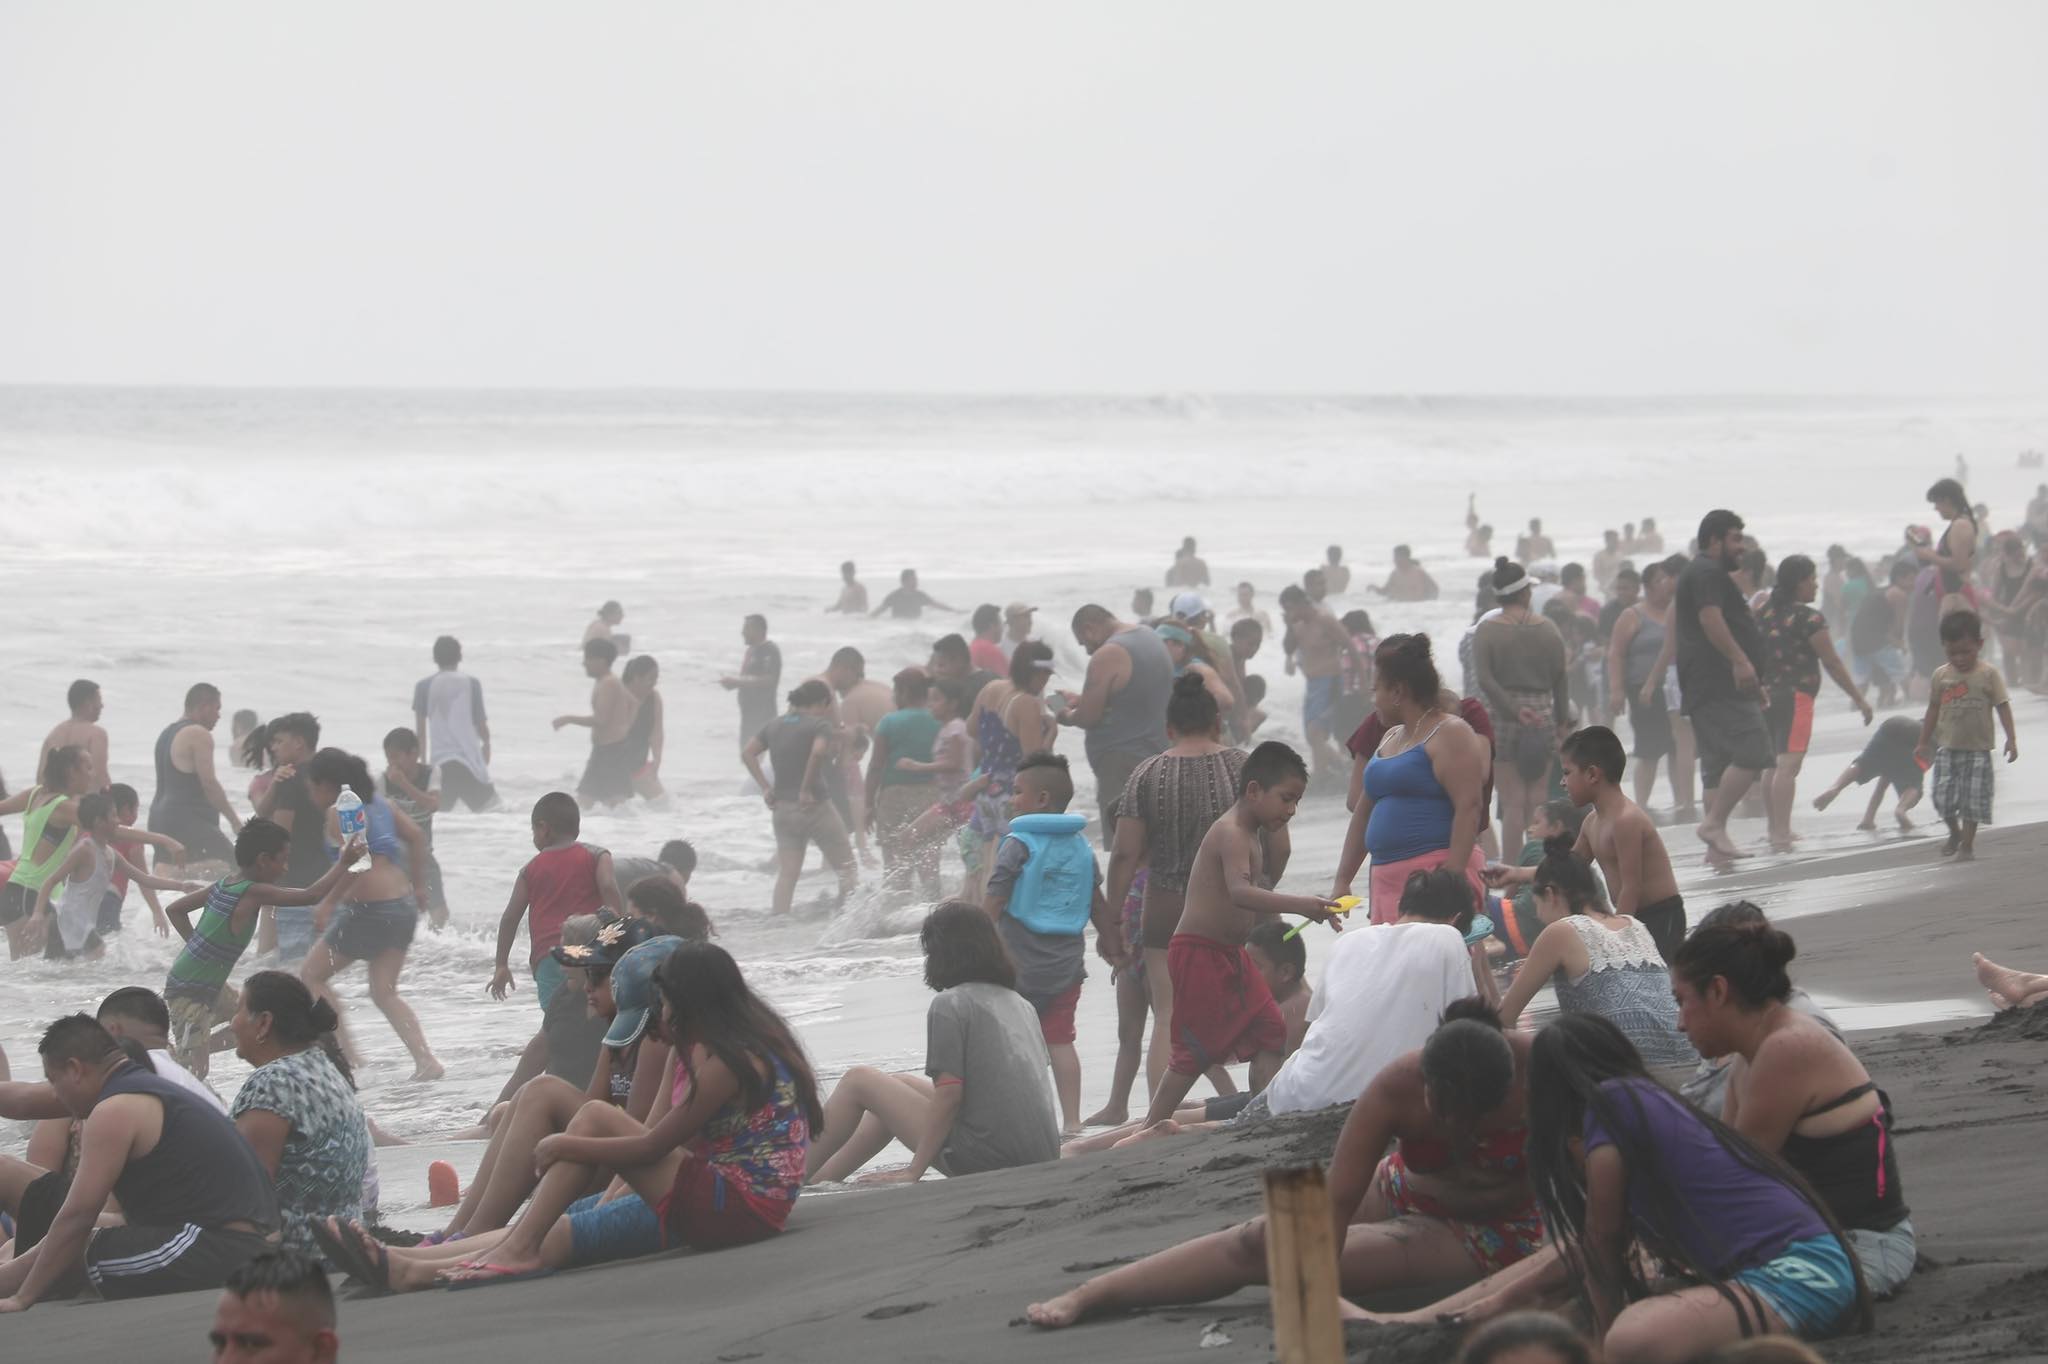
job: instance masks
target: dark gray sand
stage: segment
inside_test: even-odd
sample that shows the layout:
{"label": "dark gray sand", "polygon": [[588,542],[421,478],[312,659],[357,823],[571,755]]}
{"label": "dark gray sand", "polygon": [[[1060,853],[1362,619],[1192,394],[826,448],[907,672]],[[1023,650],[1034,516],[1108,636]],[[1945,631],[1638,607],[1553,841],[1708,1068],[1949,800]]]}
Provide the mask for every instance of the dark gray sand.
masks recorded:
{"label": "dark gray sand", "polygon": [[[1099,1269],[1255,1213],[1259,1167],[1326,1157],[1341,1114],[1332,1112],[1234,1137],[1193,1137],[1000,1175],[803,1199],[786,1234],[768,1244],[712,1255],[674,1257],[564,1275],[531,1284],[342,1303],[343,1358],[404,1361],[662,1358],[697,1361],[1147,1361],[1268,1360],[1272,1345],[1263,1289],[1218,1303],[1158,1311],[1044,1334],[1018,1323],[1024,1306]],[[1922,1269],[1898,1300],[1878,1306],[1876,1333],[1823,1347],[1838,1362],[2048,1359],[2048,1235],[2044,1233],[2048,1013],[1968,1025],[1860,1034],[1856,1045],[1895,1103],[1906,1190],[1922,1245]],[[1715,886],[1730,898],[1769,887],[1772,906],[1794,913],[1804,892],[1824,900],[1831,882],[1881,869],[1878,894],[1788,923],[1802,947],[1794,975],[1820,994],[1897,1002],[1973,995],[1970,951],[2036,970],[2048,959],[2041,900],[2043,830],[2036,825],[1987,835],[1975,865],[1942,868],[1931,892],[1922,873],[1935,856],[1931,842],[1729,878]],[[212,1294],[119,1304],[50,1303],[0,1323],[0,1360],[203,1360]],[[1384,1363],[1448,1359],[1456,1341],[1445,1331],[1351,1328],[1351,1357]],[[1212,1323],[1229,1343],[1197,1349]],[[1724,897],[1695,895],[1694,915]]]}

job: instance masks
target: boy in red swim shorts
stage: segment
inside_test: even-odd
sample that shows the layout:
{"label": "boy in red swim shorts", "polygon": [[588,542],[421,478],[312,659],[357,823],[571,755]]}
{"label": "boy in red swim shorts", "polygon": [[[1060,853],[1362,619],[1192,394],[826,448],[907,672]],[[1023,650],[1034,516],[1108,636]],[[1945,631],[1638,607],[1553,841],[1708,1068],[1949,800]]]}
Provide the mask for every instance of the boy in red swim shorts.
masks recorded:
{"label": "boy in red swim shorts", "polygon": [[1254,750],[1241,769],[1238,800],[1205,834],[1190,872],[1183,913],[1169,947],[1168,963],[1173,991],[1171,1058],[1144,1123],[1148,1127],[1171,1118],[1197,1078],[1212,1065],[1250,1060],[1250,1092],[1262,1091],[1281,1062],[1287,1032],[1282,1015],[1244,945],[1260,916],[1291,914],[1334,924],[1335,903],[1318,896],[1285,896],[1266,889],[1284,867],[1267,867],[1263,836],[1288,824],[1307,788],[1308,770],[1301,757],[1285,744],[1267,741]]}

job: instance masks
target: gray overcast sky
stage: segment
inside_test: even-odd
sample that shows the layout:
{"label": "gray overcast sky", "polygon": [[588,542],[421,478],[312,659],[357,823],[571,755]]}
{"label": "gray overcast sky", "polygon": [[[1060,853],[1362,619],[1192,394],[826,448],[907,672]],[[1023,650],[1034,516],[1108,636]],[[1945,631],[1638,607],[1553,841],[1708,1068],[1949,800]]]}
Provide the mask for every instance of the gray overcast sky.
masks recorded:
{"label": "gray overcast sky", "polygon": [[2042,392],[2048,356],[2048,3],[1784,1],[1685,4],[1046,0],[1029,3],[198,3],[6,2],[0,27],[0,381],[619,385],[920,390],[1241,390],[1400,392]]}

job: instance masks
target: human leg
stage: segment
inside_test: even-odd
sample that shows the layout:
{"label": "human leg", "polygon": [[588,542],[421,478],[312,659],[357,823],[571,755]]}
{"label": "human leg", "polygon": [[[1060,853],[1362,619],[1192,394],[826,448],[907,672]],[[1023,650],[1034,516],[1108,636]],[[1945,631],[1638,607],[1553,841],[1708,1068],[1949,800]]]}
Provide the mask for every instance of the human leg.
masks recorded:
{"label": "human leg", "polygon": [[1791,815],[1796,793],[1797,778],[1803,764],[1804,753],[1787,753],[1779,755],[1772,773],[1769,793],[1770,837],[1774,847],[1780,846],[1789,847],[1792,838]]}
{"label": "human leg", "polygon": [[[489,1258],[492,1265],[517,1271],[542,1267],[557,1268],[567,1263],[572,1238],[564,1214],[590,1184],[594,1169],[576,1162],[560,1161],[549,1167],[536,1189],[532,1201]],[[641,1136],[647,1129],[623,1111],[599,1100],[586,1103],[568,1126],[568,1134],[595,1139]],[[685,1153],[679,1148],[645,1165],[621,1167],[617,1172],[650,1207],[655,1206],[672,1185]]]}
{"label": "human leg", "polygon": [[1674,814],[1679,822],[1690,822],[1698,817],[1696,774],[1698,756],[1697,738],[1689,717],[1674,713],[1671,717],[1673,734],[1673,751],[1668,771],[1675,802]]}
{"label": "human leg", "polygon": [[772,909],[778,915],[788,915],[792,909],[795,890],[802,870],[808,845],[801,841],[792,842],[782,838],[778,830],[777,873],[773,894]]}
{"label": "human leg", "polygon": [[466,1217],[460,1208],[450,1228],[468,1236],[505,1227],[538,1180],[532,1169],[531,1152],[542,1138],[565,1130],[585,1101],[585,1095],[568,1082],[552,1076],[540,1076],[521,1089],[508,1116],[488,1146],[484,1165],[480,1165],[470,1191],[476,1201]]}
{"label": "human leg", "polygon": [[839,1182],[858,1169],[894,1139],[914,1149],[923,1136],[930,1113],[932,1091],[930,1082],[919,1076],[894,1075],[860,1065],[845,1073],[824,1106],[824,1122],[808,1148],[806,1182]]}
{"label": "human leg", "polygon": [[2001,1008],[2015,1006],[2028,1001],[2034,996],[2048,991],[2048,975],[2020,971],[1991,961],[1981,953],[1974,953],[1972,960],[1977,979]]}
{"label": "human leg", "polygon": [[[1739,1310],[1711,1286],[1698,1286],[1641,1300],[1624,1309],[1609,1328],[1605,1338],[1605,1358],[1612,1364],[1682,1364],[1700,1357],[1722,1344],[1742,1340],[1746,1334]],[[1784,1333],[1787,1327],[1775,1312],[1738,1289],[1747,1309],[1752,1333]],[[1756,1325],[1759,1314],[1765,1319],[1760,1331]]]}
{"label": "human leg", "polygon": [[415,1063],[414,1081],[433,1081],[443,1077],[445,1070],[431,1052],[416,1014],[398,993],[398,982],[407,954],[405,948],[383,951],[368,963],[368,982],[371,998],[390,1023]]}
{"label": "human leg", "polygon": [[1173,1005],[1173,990],[1168,965],[1168,951],[1164,948],[1155,948],[1148,945],[1144,950],[1145,966],[1145,984],[1150,1000],[1152,1026],[1151,1039],[1146,1062],[1147,1094],[1157,1089],[1167,1070],[1171,1048]]}
{"label": "human leg", "polygon": [[1079,1105],[1082,1078],[1081,1064],[1075,1044],[1068,1042],[1049,1046],[1048,1051],[1055,1090],[1061,1114],[1063,1132],[1070,1134],[1080,1131]]}
{"label": "human leg", "polygon": [[1101,1109],[1083,1120],[1083,1126],[1120,1125],[1129,1120],[1129,1095],[1136,1078],[1143,1046],[1149,1001],[1145,984],[1127,971],[1119,971],[1114,979],[1118,1013],[1118,1051],[1107,1102]]}

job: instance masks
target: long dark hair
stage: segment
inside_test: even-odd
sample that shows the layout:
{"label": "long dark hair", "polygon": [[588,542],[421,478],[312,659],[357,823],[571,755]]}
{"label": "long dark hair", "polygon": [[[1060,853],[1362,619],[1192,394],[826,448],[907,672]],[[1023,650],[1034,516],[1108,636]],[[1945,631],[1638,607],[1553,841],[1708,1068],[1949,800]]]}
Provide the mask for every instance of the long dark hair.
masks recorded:
{"label": "long dark hair", "polygon": [[1217,703],[1200,675],[1190,672],[1175,679],[1166,707],[1166,723],[1175,735],[1182,738],[1217,735],[1220,730],[1220,715]]}
{"label": "long dark hair", "polygon": [[320,749],[307,765],[307,779],[317,784],[351,788],[366,806],[376,797],[376,788],[366,763],[360,758],[337,748]]}
{"label": "long dark hair", "polygon": [[[1594,1013],[1563,1014],[1538,1033],[1532,1046],[1528,1084],[1528,1156],[1531,1182],[1550,1243],[1557,1247],[1589,1311],[1592,1305],[1585,1284],[1605,1267],[1594,1267],[1584,1249],[1587,1196],[1583,1176],[1570,1151],[1573,1140],[1582,1137],[1589,1117],[1605,1131],[1628,1171],[1627,1194],[1632,1213],[1639,1206],[1643,1215],[1633,1221],[1633,1234],[1657,1259],[1715,1288],[1735,1309],[1745,1338],[1763,1329],[1767,1319],[1755,1295],[1734,1285],[1692,1255],[1682,1230],[1713,1242],[1698,1210],[1680,1198],[1668,1180],[1657,1178],[1658,1152],[1652,1141],[1646,1089],[1663,1089],[1649,1074],[1638,1051],[1614,1023]],[[1666,1093],[1672,1112],[1701,1124],[1740,1165],[1784,1185],[1813,1211],[1840,1243],[1856,1275],[1858,1327],[1870,1329],[1870,1299],[1856,1255],[1824,1202],[1795,1171],[1715,1118]],[[1651,1296],[1652,1290],[1632,1256],[1622,1256],[1622,1282],[1602,1284],[1612,1296],[1626,1300]],[[1603,1088],[1612,1079],[1631,1083]]]}
{"label": "long dark hair", "polygon": [[749,988],[735,961],[724,949],[706,942],[686,942],[671,952],[654,977],[668,1009],[666,1028],[678,1048],[690,1041],[702,1046],[728,1068],[738,1084],[742,1103],[750,1110],[764,1106],[773,1095],[773,1076],[762,1076],[757,1061],[780,1063],[788,1072],[796,1090],[797,1101],[814,1135],[825,1125],[815,1075],[802,1048],[784,1018]]}
{"label": "long dark hair", "polygon": [[353,1090],[356,1086],[352,1070],[335,1036],[339,1016],[327,1001],[316,997],[298,976],[268,969],[251,975],[244,980],[245,1009],[251,1014],[270,1015],[272,1036],[294,1053],[318,1045]]}
{"label": "long dark hair", "polygon": [[921,943],[925,957],[924,976],[928,987],[940,992],[965,983],[987,983],[1015,989],[1015,969],[990,917],[977,906],[958,900],[950,900],[938,906],[926,917],[921,929]]}
{"label": "long dark hair", "polygon": [[1785,557],[1779,564],[1775,581],[1772,587],[1769,602],[1774,609],[1781,609],[1795,602],[1799,588],[1816,575],[1816,564],[1810,557],[1799,553]]}

